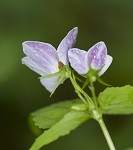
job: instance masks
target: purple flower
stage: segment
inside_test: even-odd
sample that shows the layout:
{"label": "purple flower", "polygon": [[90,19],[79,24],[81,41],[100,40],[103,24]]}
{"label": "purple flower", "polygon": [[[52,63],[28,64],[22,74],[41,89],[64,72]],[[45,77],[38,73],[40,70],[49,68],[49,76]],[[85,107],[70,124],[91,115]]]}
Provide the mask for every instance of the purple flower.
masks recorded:
{"label": "purple flower", "polygon": [[82,74],[84,75],[88,73],[90,69],[92,69],[98,71],[99,71],[98,74],[100,76],[106,71],[112,62],[112,58],[113,59],[111,56],[107,55],[107,50],[106,46],[104,42],[98,42],[98,43],[91,47],[88,51],[88,52],[75,48],[70,49],[68,52],[68,54],[69,60],[73,69],[80,74]]}
{"label": "purple flower", "polygon": [[[42,84],[49,92],[53,92],[57,86],[59,81],[60,76],[59,76],[60,74],[55,75],[57,76],[51,76],[49,75],[54,74],[60,72],[60,71],[63,66],[63,65],[67,65],[69,64],[68,57],[68,50],[72,48],[74,45],[75,44],[78,31],[78,30],[77,26],[70,31],[68,33],[64,39],[62,40],[57,49],[57,52],[56,49],[50,44],[41,42],[33,41],[27,41],[23,42],[23,50],[26,55],[27,56],[22,59],[22,63],[43,77],[41,78],[40,79],[40,80]],[[46,78],[45,77],[45,76],[50,76]]]}

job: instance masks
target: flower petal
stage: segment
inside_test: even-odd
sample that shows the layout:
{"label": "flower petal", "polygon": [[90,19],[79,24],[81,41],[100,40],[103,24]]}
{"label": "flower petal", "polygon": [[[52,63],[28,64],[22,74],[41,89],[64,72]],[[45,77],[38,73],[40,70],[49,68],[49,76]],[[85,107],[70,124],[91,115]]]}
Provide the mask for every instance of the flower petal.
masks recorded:
{"label": "flower petal", "polygon": [[34,41],[25,41],[27,42],[23,42],[23,50],[26,55],[30,58],[37,64],[42,68],[44,68],[45,71],[45,67],[46,69],[47,67],[46,72],[48,68],[49,72],[47,73],[53,73],[58,71],[58,56],[55,48],[51,45],[47,43],[40,42]]}
{"label": "flower petal", "polygon": [[59,59],[64,65],[68,65],[69,64],[68,57],[68,50],[73,47],[76,41],[77,34],[78,32],[78,28],[76,27],[74,28],[70,31],[68,33],[64,39],[62,40],[57,49],[58,54],[59,58]]}
{"label": "flower petal", "polygon": [[80,74],[86,74],[89,70],[88,62],[85,61],[85,59],[87,52],[76,48],[73,48],[69,50],[68,53],[68,57],[72,68]]}
{"label": "flower petal", "polygon": [[32,70],[39,74],[39,75],[43,76],[48,74],[48,72],[50,72],[49,68],[45,68],[40,66],[36,63],[30,58],[28,57],[24,57],[22,60],[23,65],[24,64]]}
{"label": "flower petal", "polygon": [[106,71],[111,64],[113,59],[110,55],[107,55],[105,62],[105,64],[99,73],[98,73],[100,77],[105,71]]}
{"label": "flower petal", "polygon": [[105,44],[103,43],[105,42],[98,42],[98,43],[94,45],[94,46],[89,49],[88,54],[90,65],[93,69],[98,70],[104,66],[107,54],[107,49]]}
{"label": "flower petal", "polygon": [[43,86],[44,86],[51,94],[54,89],[55,91],[56,86],[58,83],[58,76],[54,76],[52,77],[44,78],[40,78],[40,81]]}

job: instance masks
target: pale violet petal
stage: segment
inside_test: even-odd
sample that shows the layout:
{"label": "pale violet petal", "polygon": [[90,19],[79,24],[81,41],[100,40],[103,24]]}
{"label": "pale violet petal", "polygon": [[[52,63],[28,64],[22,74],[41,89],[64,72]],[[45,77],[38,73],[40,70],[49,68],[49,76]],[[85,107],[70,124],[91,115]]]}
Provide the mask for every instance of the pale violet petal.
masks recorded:
{"label": "pale violet petal", "polygon": [[70,61],[71,66],[74,70],[80,74],[85,74],[89,71],[89,67],[88,64],[85,59],[87,52],[76,48],[73,48],[69,50],[68,53],[69,63]]}
{"label": "pale violet petal", "polygon": [[22,43],[23,47],[23,50],[26,55],[30,58],[37,64],[42,68],[49,68],[51,74],[52,73],[57,72],[58,70],[58,56],[55,48],[51,45],[47,43],[40,42],[34,41],[26,41]]}
{"label": "pale violet petal", "polygon": [[100,77],[105,71],[106,71],[111,64],[113,59],[110,55],[107,55],[105,62],[105,64],[99,73],[98,73]]}
{"label": "pale violet petal", "polygon": [[44,78],[40,78],[40,81],[43,86],[44,86],[51,94],[54,89],[55,91],[55,88],[58,83],[58,76],[54,76],[52,77]]}
{"label": "pale violet petal", "polygon": [[47,68],[41,67],[30,58],[29,57],[25,57],[23,58],[22,59],[22,63],[24,64],[32,70],[36,72],[37,73],[42,76],[50,74],[50,72],[49,68]]}
{"label": "pale violet petal", "polygon": [[98,42],[98,43],[91,47],[88,52],[88,55],[89,59],[88,57],[90,65],[93,69],[98,70],[104,66],[107,54],[107,49],[105,44],[103,43],[105,42]]}
{"label": "pale violet petal", "polygon": [[74,28],[70,31],[68,33],[64,39],[62,40],[57,49],[58,54],[59,58],[59,59],[64,65],[68,65],[69,64],[68,57],[68,50],[73,47],[76,41],[77,34],[78,32],[78,28],[76,27]]}

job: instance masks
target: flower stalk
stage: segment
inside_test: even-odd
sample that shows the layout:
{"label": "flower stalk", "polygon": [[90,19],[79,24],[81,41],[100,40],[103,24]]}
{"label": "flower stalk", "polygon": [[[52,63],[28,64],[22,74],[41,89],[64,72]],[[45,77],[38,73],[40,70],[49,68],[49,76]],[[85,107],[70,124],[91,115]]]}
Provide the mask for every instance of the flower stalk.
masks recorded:
{"label": "flower stalk", "polygon": [[70,80],[75,90],[75,91],[84,103],[89,104],[90,109],[93,105],[93,102],[87,93],[78,85],[76,81],[75,76],[73,73],[70,77]]}
{"label": "flower stalk", "polygon": [[92,80],[90,80],[90,88],[92,95],[93,99],[96,109],[98,109],[98,106],[95,92],[95,88]]}

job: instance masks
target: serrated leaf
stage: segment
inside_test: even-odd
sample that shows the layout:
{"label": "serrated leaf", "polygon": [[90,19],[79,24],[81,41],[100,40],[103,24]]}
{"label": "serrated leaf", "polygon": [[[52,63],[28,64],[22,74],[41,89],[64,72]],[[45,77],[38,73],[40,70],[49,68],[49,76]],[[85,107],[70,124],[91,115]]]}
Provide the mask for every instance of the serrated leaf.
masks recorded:
{"label": "serrated leaf", "polygon": [[99,94],[98,101],[101,109],[104,114],[132,114],[133,112],[133,87],[129,85],[122,87],[116,87],[106,88],[103,92]]}
{"label": "serrated leaf", "polygon": [[78,103],[82,103],[80,99],[74,99],[76,100],[68,101],[61,102],[54,104],[53,104],[49,106],[42,108],[36,111],[31,114],[33,116],[33,120],[36,126],[37,126],[42,129],[47,129],[49,128],[57,122],[64,117],[64,115],[71,111],[71,106],[74,104]]}
{"label": "serrated leaf", "polygon": [[28,121],[30,129],[34,135],[40,135],[42,133],[42,129],[41,129],[36,126],[35,125],[34,123],[31,115],[29,115]]}
{"label": "serrated leaf", "polygon": [[38,150],[45,145],[46,145],[56,140],[61,136],[67,135],[68,134],[77,127],[84,122],[90,118],[89,114],[85,112],[77,111],[76,111],[73,110],[68,113],[58,122],[49,129],[47,131],[43,131],[45,132],[37,138],[34,143],[30,149],[31,150]]}

